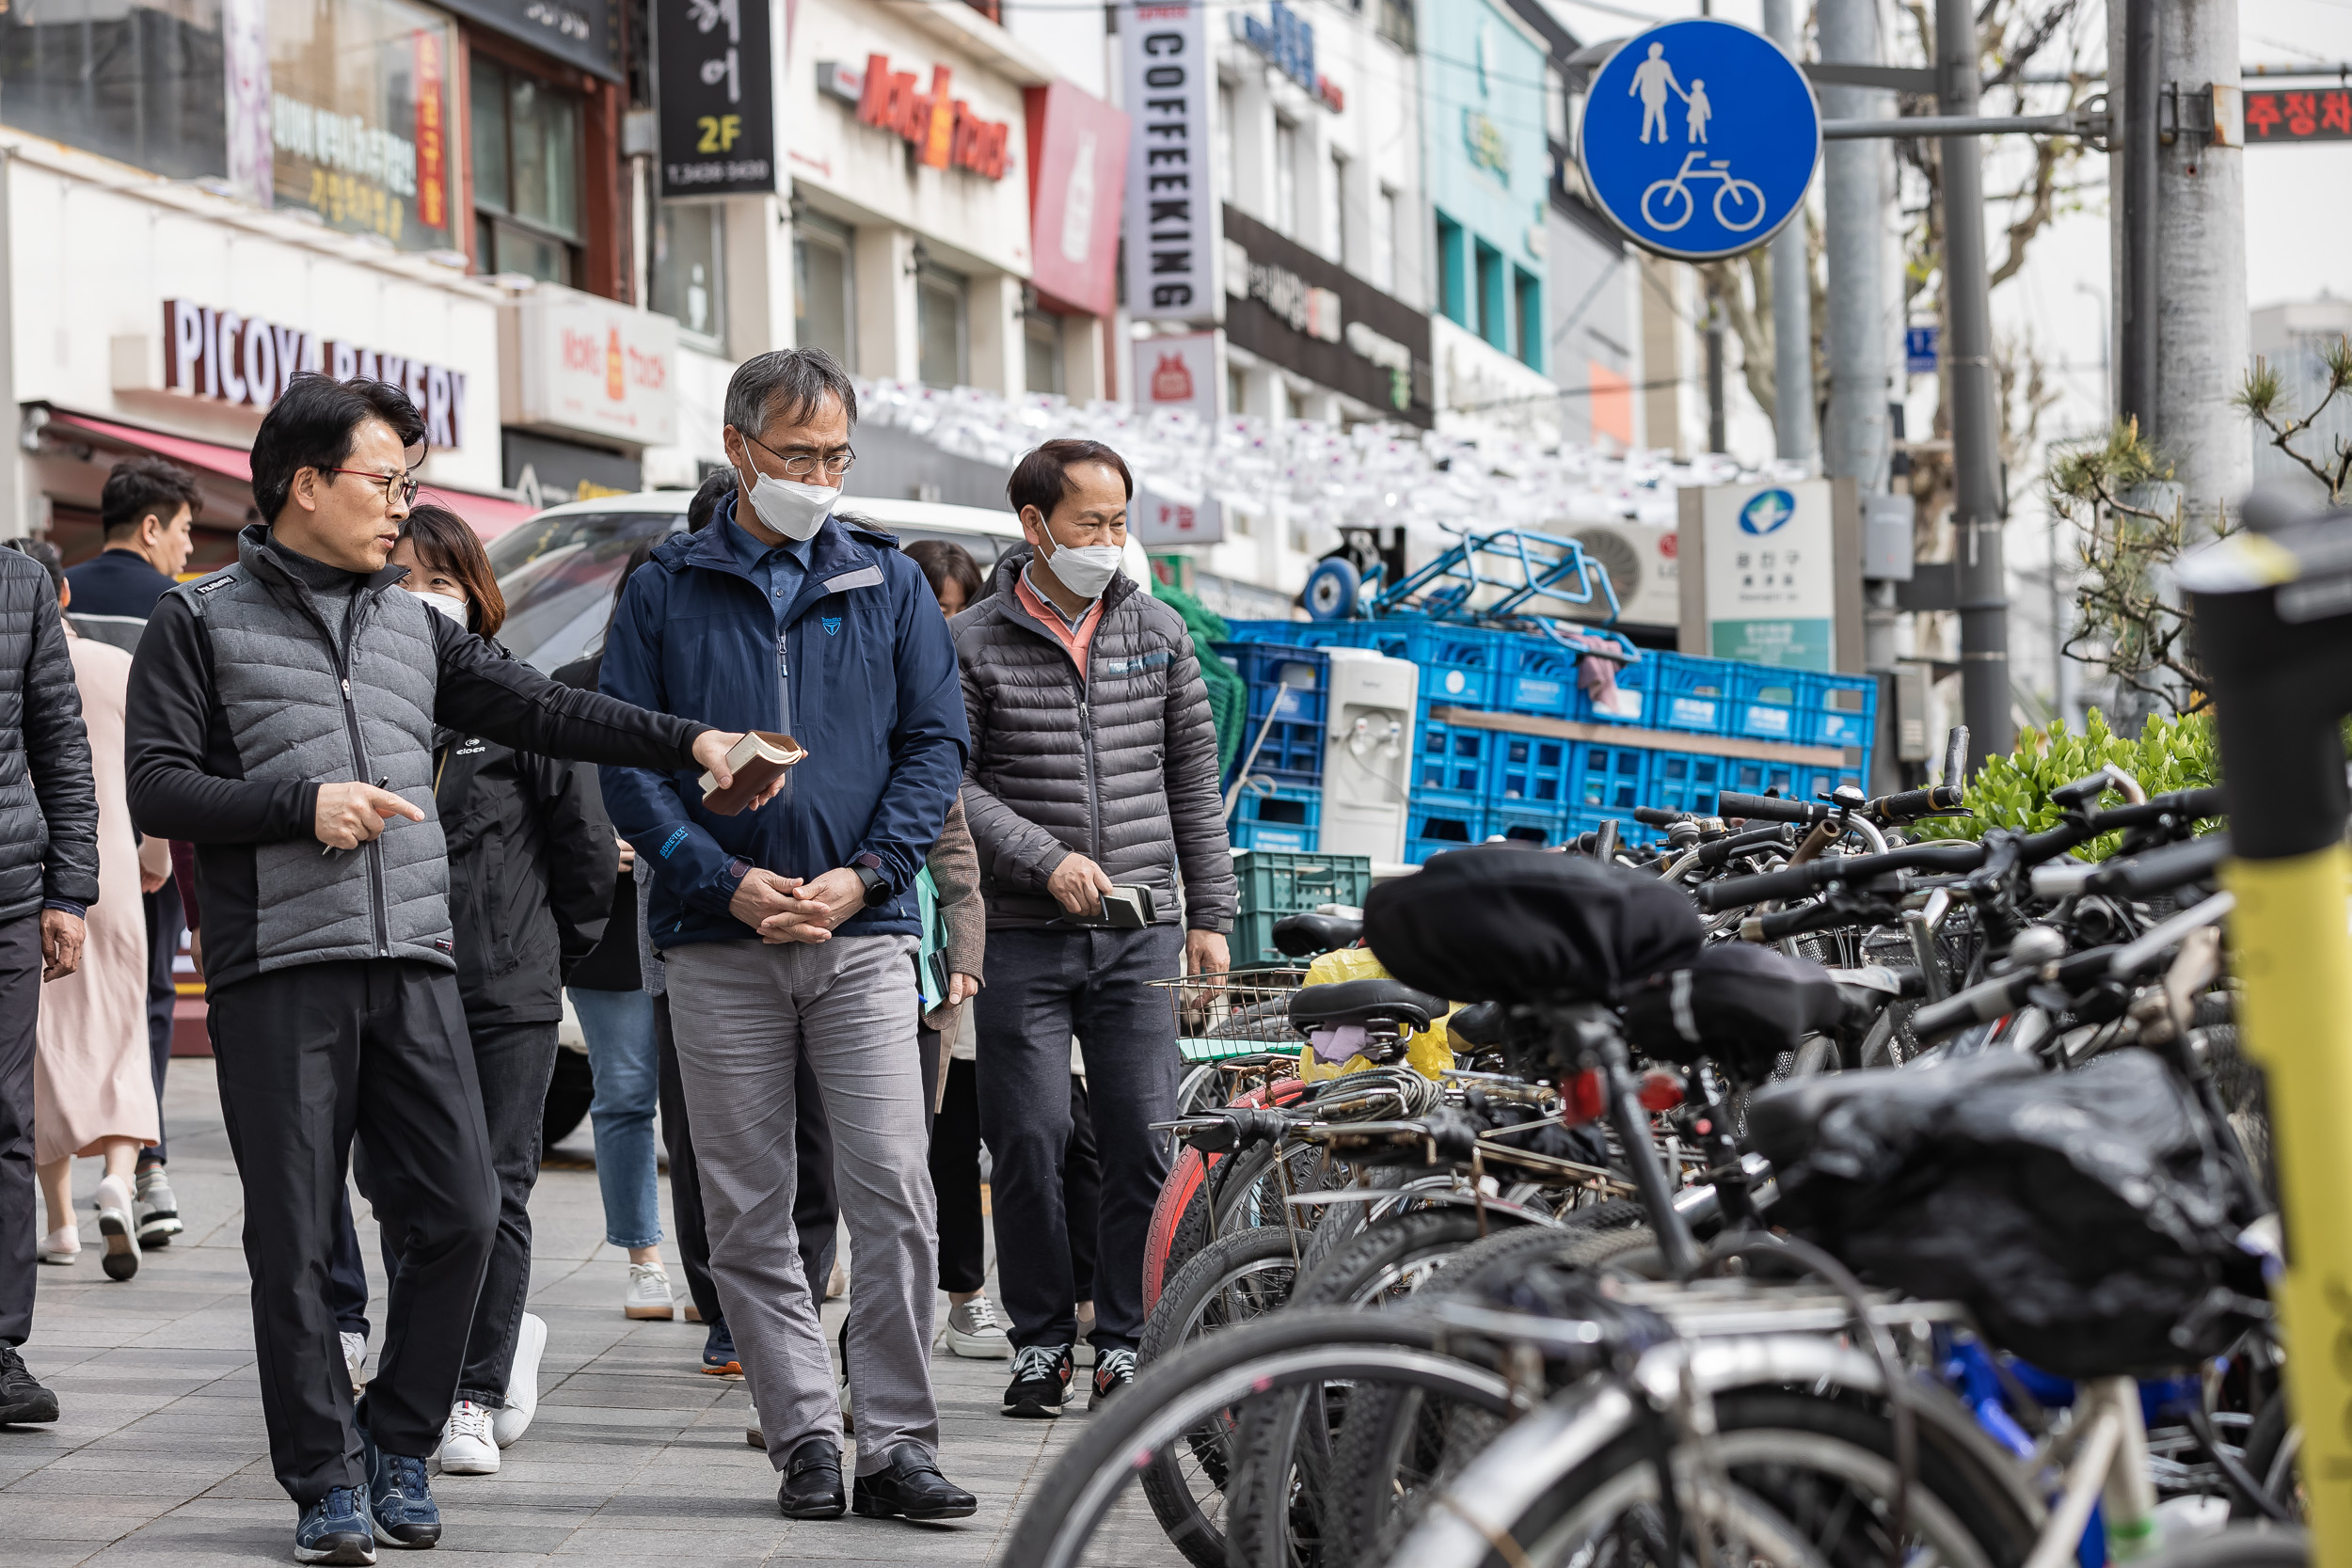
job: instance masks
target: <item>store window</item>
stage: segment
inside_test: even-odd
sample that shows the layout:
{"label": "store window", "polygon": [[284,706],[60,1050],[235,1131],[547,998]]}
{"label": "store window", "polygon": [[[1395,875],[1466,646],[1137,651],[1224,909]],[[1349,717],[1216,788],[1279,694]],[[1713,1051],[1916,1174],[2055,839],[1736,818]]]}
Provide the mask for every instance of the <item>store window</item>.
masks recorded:
{"label": "store window", "polygon": [[967,278],[927,261],[919,266],[916,277],[918,377],[926,386],[948,388],[968,383]]}
{"label": "store window", "polygon": [[0,10],[0,122],[172,178],[221,177],[227,170],[227,117],[222,8],[218,0],[179,0],[167,5],[75,0],[22,0]]}
{"label": "store window", "polygon": [[1325,255],[1343,265],[1348,261],[1347,237],[1349,158],[1335,149],[1329,156],[1324,185],[1322,206],[1321,243]]}
{"label": "store window", "polygon": [[403,0],[342,0],[330,7],[301,0],[278,0],[268,8],[271,168],[276,207],[313,212],[332,229],[377,234],[408,250],[451,248],[460,244],[450,211],[454,152],[448,140],[455,28],[447,19]]}
{"label": "store window", "polygon": [[1239,190],[1236,182],[1236,96],[1232,87],[1220,81],[1216,87],[1216,157],[1219,190],[1230,196]]}
{"label": "store window", "polygon": [[571,284],[579,271],[581,229],[580,99],[537,77],[506,68],[478,54],[472,57],[470,93],[477,262],[482,272],[520,274],[561,284]]}
{"label": "store window", "polygon": [[1482,242],[1474,244],[1474,267],[1477,294],[1475,321],[1468,325],[1490,344],[1508,353],[1510,345],[1510,321],[1504,306],[1503,260],[1499,250]]}
{"label": "store window", "polygon": [[1464,252],[1465,234],[1459,226],[1440,214],[1436,218],[1436,245],[1438,275],[1438,299],[1440,311],[1458,325],[1472,326]]}
{"label": "store window", "polygon": [[1393,294],[1398,287],[1396,275],[1398,198],[1394,189],[1384,186],[1377,191],[1371,225],[1371,281],[1382,291]]}
{"label": "store window", "polygon": [[714,202],[673,202],[660,204],[653,236],[651,309],[675,320],[685,334],[716,349],[724,336],[722,270],[724,246],[724,208]]}
{"label": "store window", "polygon": [[1064,323],[1060,316],[1042,309],[1032,309],[1024,316],[1024,332],[1025,388],[1030,392],[1060,394],[1066,391],[1063,371],[1063,343]]}
{"label": "store window", "polygon": [[1274,227],[1285,237],[1297,239],[1299,228],[1298,184],[1300,138],[1297,126],[1278,118],[1275,130],[1274,206]]}
{"label": "store window", "polygon": [[[1239,367],[1229,367],[1227,373],[1227,414],[1238,416],[1248,413],[1248,381],[1245,372]],[[1247,528],[1238,531],[1247,533]]]}
{"label": "store window", "polygon": [[797,345],[823,350],[846,368],[853,368],[853,238],[848,228],[804,211],[794,217],[795,315]]}
{"label": "store window", "polygon": [[1545,339],[1539,281],[1534,275],[1515,267],[1513,271],[1514,303],[1518,335],[1518,356],[1534,370],[1543,371]]}

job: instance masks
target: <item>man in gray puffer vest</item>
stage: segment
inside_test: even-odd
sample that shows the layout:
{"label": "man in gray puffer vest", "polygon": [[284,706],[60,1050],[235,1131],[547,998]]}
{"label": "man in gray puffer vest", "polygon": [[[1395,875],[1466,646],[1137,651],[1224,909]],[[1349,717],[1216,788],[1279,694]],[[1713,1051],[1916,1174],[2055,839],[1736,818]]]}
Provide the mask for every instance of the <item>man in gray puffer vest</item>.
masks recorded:
{"label": "man in gray puffer vest", "polygon": [[[455,978],[444,838],[435,814],[430,748],[436,723],[555,758],[668,769],[697,763],[726,779],[725,752],[738,737],[550,682],[397,587],[406,571],[386,565],[415,489],[425,423],[400,388],[373,381],[336,382],[314,373],[295,376],[260,428],[251,457],[255,505],[271,522],[242,531],[236,565],[165,594],[148,622],[131,676],[125,745],[131,811],[141,831],[195,843],[211,1029],[225,1119],[243,1185],[261,1385],[276,1477],[296,1503],[298,1561],[371,1564],[375,1545],[430,1547],[441,1532],[424,1472],[454,1395],[499,1209],[485,1117]],[[326,1284],[353,1133],[364,1136],[374,1174],[376,1212],[403,1264],[389,1296],[381,1367],[357,1413]]]}
{"label": "man in gray puffer vest", "polygon": [[[1094,1406],[1131,1382],[1143,1322],[1142,1268],[1151,1218],[1168,1165],[1152,1122],[1174,1116],[1180,1064],[1169,996],[1151,982],[1223,970],[1236,901],[1213,722],[1190,633],[1177,613],[1120,572],[1133,480],[1119,454],[1096,441],[1052,440],[1024,457],[1008,486],[1030,546],[998,562],[992,594],[953,621],[973,742],[961,800],[979,856],[990,938],[984,987],[975,1001],[977,1085],[982,1133],[990,1150],[1000,1276],[1016,1356],[1003,1413],[1023,1418],[1058,1417],[1067,1396],[1076,1323],[1060,1166],[1070,1132],[1069,1039],[1080,1039],[1103,1172],[1098,1219]],[[1152,890],[1155,922],[1140,930],[1102,927],[1103,894],[1133,886]]]}

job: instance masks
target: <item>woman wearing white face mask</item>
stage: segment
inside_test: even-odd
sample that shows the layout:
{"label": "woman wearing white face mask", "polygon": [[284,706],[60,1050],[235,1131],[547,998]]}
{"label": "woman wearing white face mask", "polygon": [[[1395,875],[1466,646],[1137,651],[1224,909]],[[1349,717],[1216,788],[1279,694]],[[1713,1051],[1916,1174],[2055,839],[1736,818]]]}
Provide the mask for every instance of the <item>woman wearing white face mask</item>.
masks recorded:
{"label": "woman wearing white face mask", "polygon": [[[463,732],[437,730],[434,739],[434,803],[446,842],[454,956],[501,1196],[499,1227],[438,1456],[445,1475],[489,1474],[499,1469],[499,1450],[520,1436],[535,1410],[537,1365],[547,1338],[544,1323],[522,1310],[530,1277],[529,1198],[539,1169],[545,1101],[553,1068],[564,975],[600,942],[611,911],[620,858],[592,768],[517,752]],[[409,570],[404,587],[488,641],[504,621],[505,605],[480,542],[464,519],[442,506],[421,503],[408,515],[389,563]],[[363,1145],[354,1158],[364,1193],[369,1186]],[[348,1296],[352,1285],[338,1274],[338,1293]],[[388,1237],[387,1269],[397,1262]]]}

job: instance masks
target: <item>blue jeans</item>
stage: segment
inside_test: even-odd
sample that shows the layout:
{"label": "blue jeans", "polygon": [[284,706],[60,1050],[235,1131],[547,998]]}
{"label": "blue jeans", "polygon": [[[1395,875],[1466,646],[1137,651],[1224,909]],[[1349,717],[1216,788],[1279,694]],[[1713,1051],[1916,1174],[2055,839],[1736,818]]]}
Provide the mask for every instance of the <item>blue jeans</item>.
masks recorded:
{"label": "blue jeans", "polygon": [[594,1097],[590,1110],[609,1245],[627,1248],[653,1246],[661,1240],[654,1126],[659,1096],[659,1056],[653,996],[645,992],[573,989],[567,990],[587,1043],[594,1082]]}

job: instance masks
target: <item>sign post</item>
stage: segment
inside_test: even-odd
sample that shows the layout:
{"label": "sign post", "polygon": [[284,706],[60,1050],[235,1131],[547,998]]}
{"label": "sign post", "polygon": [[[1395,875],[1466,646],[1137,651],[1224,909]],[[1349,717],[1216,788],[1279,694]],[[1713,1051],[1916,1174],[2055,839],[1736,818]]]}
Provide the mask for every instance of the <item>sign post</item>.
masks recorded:
{"label": "sign post", "polygon": [[1592,78],[1581,123],[1581,156],[1587,181],[1604,213],[1635,243],[1656,253],[1687,261],[1717,260],[1754,249],[1769,241],[1801,208],[1820,155],[1820,116],[1810,84],[1790,56],[1765,36],[1731,23],[1704,19],[1667,23],[1627,40]]}

